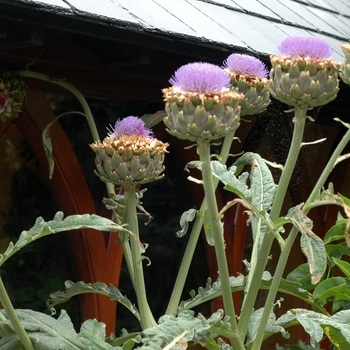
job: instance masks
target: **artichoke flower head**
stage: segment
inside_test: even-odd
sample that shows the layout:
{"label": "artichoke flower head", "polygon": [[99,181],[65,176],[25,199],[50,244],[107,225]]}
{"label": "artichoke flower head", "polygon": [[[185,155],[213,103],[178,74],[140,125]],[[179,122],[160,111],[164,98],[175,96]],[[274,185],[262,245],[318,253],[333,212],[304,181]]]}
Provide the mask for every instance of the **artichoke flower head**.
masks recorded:
{"label": "artichoke flower head", "polygon": [[13,73],[4,73],[0,80],[0,118],[4,121],[8,118],[17,117],[26,98],[26,86],[21,77]]}
{"label": "artichoke flower head", "polygon": [[164,176],[160,174],[165,170],[163,163],[168,144],[162,142],[155,138],[152,131],[146,128],[144,122],[140,119],[131,115],[121,120],[117,120],[114,127],[110,126],[108,136],[102,141],[97,141],[89,145],[96,154],[95,160],[96,168],[95,173],[102,181],[116,184],[135,183],[142,184],[157,180]]}
{"label": "artichoke flower head", "polygon": [[209,141],[221,138],[239,126],[239,117],[240,109],[238,101],[243,96],[231,91],[230,78],[221,67],[213,64],[202,62],[195,62],[180,67],[174,74],[169,81],[172,86],[162,90],[164,99],[166,103],[165,108],[167,115],[163,120],[169,133],[181,139],[193,141]]}
{"label": "artichoke flower head", "polygon": [[270,73],[271,80],[269,86],[270,92],[273,97],[291,106],[297,106],[301,108],[307,108],[324,105],[335,99],[339,89],[338,71],[341,65],[330,58],[332,51],[328,43],[321,39],[316,37],[289,37],[282,42],[278,48],[280,55],[271,55],[270,59],[272,66]]}
{"label": "artichoke flower head", "polygon": [[270,94],[268,90],[268,71],[266,65],[261,61],[253,56],[242,54],[231,54],[224,62],[224,67],[225,71],[230,77],[232,86],[232,90],[244,96],[239,102],[241,109],[241,116],[258,114],[264,111],[270,102]]}

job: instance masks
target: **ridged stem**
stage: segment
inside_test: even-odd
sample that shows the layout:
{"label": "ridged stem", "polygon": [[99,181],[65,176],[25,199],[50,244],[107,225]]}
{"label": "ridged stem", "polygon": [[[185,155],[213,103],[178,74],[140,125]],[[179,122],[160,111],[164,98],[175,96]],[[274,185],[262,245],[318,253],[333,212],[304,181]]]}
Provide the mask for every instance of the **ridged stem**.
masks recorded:
{"label": "ridged stem", "polygon": [[[275,198],[270,213],[270,217],[273,222],[277,220],[280,214],[283,203],[291,177],[299,155],[303,137],[306,119],[307,109],[304,109],[296,107],[295,110],[293,136],[289,152],[279,183]],[[265,303],[264,308],[259,324],[256,335],[253,342],[252,350],[260,350],[263,341],[266,328],[274,303],[283,272],[281,264],[275,272],[272,285],[271,286]],[[255,270],[253,280],[256,278],[260,283],[262,275],[267,263],[274,237],[272,233],[268,232],[265,237],[259,255],[262,261],[260,261]],[[294,241],[293,237],[288,237],[287,241],[282,253],[283,253],[284,265]]]}
{"label": "ridged stem", "polygon": [[21,342],[26,350],[34,350],[34,347],[28,335],[22,325],[17,315],[9,298],[5,288],[2,280],[0,276],[0,299],[1,303],[4,308],[9,319],[10,320],[15,331],[19,337]]}
{"label": "ridged stem", "polygon": [[[179,305],[184,286],[187,278],[189,269],[192,261],[195,250],[202,227],[203,223],[203,215],[197,215],[191,231],[191,232],[176,279],[170,299],[166,310],[166,314],[171,315],[176,315],[178,306]],[[234,137],[236,129],[225,137],[221,151],[220,156],[220,161],[224,164],[226,163]],[[203,212],[207,209],[206,198],[205,196],[200,208],[200,211]],[[219,182],[218,178],[214,178],[213,184],[215,190]]]}
{"label": "ridged stem", "polygon": [[[307,204],[313,201],[316,197],[324,185],[326,181],[333,169],[336,163],[338,158],[350,140],[350,128],[344,136],[334,151],[331,157],[327,163],[318,180],[307,200],[302,210],[305,215],[309,212]],[[278,287],[286,266],[290,253],[290,251],[296,238],[298,234],[298,229],[294,226],[291,230],[289,234],[284,248],[281,253],[276,269],[270,289],[268,297],[267,303],[272,301],[272,304],[276,297]]]}
{"label": "ridged stem", "polygon": [[[270,218],[276,220],[280,212],[290,179],[298,157],[302,140],[304,130],[306,115],[306,110],[299,110],[294,112],[300,116],[295,120],[293,135],[292,141],[287,159],[280,180],[274,201],[271,210]],[[245,296],[243,303],[242,310],[238,326],[242,334],[246,334],[250,317],[251,316],[258,292],[263,273],[266,267],[272,244],[274,239],[274,235],[271,231],[267,231],[259,250],[259,261],[254,270],[249,272],[253,275],[251,282],[250,287]]]}
{"label": "ridged stem", "polygon": [[221,285],[223,302],[226,315],[230,317],[231,328],[233,332],[234,336],[230,337],[231,344],[235,350],[241,350],[245,349],[241,335],[238,330],[230,283],[225,247],[224,238],[217,205],[213,181],[213,177],[211,171],[210,146],[209,142],[199,142],[198,140],[197,145],[202,168],[202,177],[208,212],[210,226],[213,237],[216,257]]}
{"label": "ridged stem", "polygon": [[[144,279],[143,268],[143,259],[141,255],[141,248],[139,242],[134,237],[130,237],[130,242],[132,257],[134,276],[134,286],[139,310],[141,318],[141,325],[143,330],[157,325],[150,310],[147,298]],[[126,184],[125,186],[126,214],[126,221],[128,225],[128,229],[139,239],[139,232],[135,192],[136,188],[136,184]]]}

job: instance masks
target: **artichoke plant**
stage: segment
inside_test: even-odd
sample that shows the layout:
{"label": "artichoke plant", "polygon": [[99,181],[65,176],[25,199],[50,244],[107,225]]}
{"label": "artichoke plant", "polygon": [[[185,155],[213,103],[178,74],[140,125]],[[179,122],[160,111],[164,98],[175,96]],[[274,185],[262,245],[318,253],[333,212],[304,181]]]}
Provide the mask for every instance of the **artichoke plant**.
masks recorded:
{"label": "artichoke plant", "polygon": [[145,128],[144,122],[140,119],[134,116],[130,116],[116,122],[114,127],[103,141],[97,141],[89,145],[96,154],[95,160],[96,168],[95,173],[103,182],[110,182],[117,185],[129,183],[143,184],[163,178],[162,172],[166,169],[163,164],[164,158],[168,144],[160,141],[153,137],[153,133],[149,130]]}
{"label": "artichoke plant", "polygon": [[340,45],[345,55],[344,62],[341,68],[341,71],[340,76],[344,83],[349,84],[350,84],[350,44],[347,43],[347,44]]}
{"label": "artichoke plant", "polygon": [[12,73],[5,73],[0,79],[0,118],[4,121],[8,118],[17,117],[25,100],[26,96],[26,86],[21,77],[16,75]]}
{"label": "artichoke plant", "polygon": [[169,133],[181,139],[186,139],[194,142],[215,140],[223,137],[232,131],[238,128],[240,108],[238,102],[243,96],[230,90],[230,79],[223,69],[218,66],[209,63],[195,62],[183,66],[178,69],[170,80],[172,86],[162,90],[164,99],[166,102],[165,109],[168,115],[163,119]]}
{"label": "artichoke plant", "polygon": [[329,58],[332,52],[331,48],[326,42],[321,39],[313,37],[289,37],[280,44],[279,48],[280,56],[271,55],[270,59],[272,66],[270,74],[271,81],[269,87],[272,96],[282,102],[292,106],[297,106],[301,108],[307,108],[319,106],[326,104],[335,99],[339,89],[338,70],[342,65]]}
{"label": "artichoke plant", "polygon": [[244,96],[239,102],[241,109],[240,115],[242,116],[259,114],[264,111],[271,101],[270,100],[270,94],[268,88],[268,71],[264,63],[258,59],[249,55],[239,54],[232,54],[225,60],[224,64],[225,72],[231,77],[232,90]]}

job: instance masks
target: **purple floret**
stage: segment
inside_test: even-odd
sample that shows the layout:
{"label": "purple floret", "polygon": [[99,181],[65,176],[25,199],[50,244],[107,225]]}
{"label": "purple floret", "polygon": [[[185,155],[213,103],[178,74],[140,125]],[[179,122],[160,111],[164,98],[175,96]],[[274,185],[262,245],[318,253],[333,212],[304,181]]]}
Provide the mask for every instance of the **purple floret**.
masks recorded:
{"label": "purple floret", "polygon": [[230,79],[221,67],[213,64],[201,62],[196,62],[181,66],[174,74],[169,81],[171,85],[184,92],[207,93],[207,94],[214,93],[214,94],[230,88]]}
{"label": "purple floret", "polygon": [[309,57],[316,60],[328,59],[332,54],[332,50],[328,43],[322,39],[315,37],[311,37],[293,36],[287,38],[279,45],[278,50],[280,54],[284,56],[295,57]]}
{"label": "purple floret", "polygon": [[153,137],[153,132],[145,127],[145,123],[139,118],[134,116],[129,116],[121,120],[119,119],[118,119],[115,124],[114,129],[111,125],[111,129],[107,129],[110,131],[110,135],[114,135],[114,136],[118,137],[122,135],[134,135],[142,137]]}
{"label": "purple floret", "polygon": [[248,55],[242,54],[232,54],[224,61],[224,67],[228,69],[236,74],[239,74],[253,76],[261,78],[267,78],[268,74],[268,70],[266,66],[263,62],[256,58]]}

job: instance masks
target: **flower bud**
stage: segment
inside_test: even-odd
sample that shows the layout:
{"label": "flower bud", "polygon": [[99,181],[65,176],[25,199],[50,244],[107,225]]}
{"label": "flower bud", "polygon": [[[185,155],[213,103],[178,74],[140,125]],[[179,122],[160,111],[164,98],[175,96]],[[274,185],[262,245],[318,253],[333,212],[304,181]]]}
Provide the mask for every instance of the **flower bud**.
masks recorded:
{"label": "flower bud", "polygon": [[95,160],[96,168],[95,173],[102,181],[117,184],[133,183],[142,184],[157,180],[163,177],[161,174],[165,168],[163,164],[164,158],[168,144],[160,141],[153,137],[153,133],[149,130],[145,128],[143,121],[135,117],[127,117],[121,121],[118,120],[103,142],[97,141],[90,145],[90,146],[96,154]]}
{"label": "flower bud", "polygon": [[269,87],[272,96],[282,102],[292,106],[297,106],[303,108],[307,108],[319,106],[326,104],[335,99],[339,90],[338,68],[340,68],[340,64],[328,58],[332,51],[328,44],[322,40],[314,37],[290,37],[281,43],[279,49],[281,56],[270,55],[272,67],[270,74],[271,81]]}
{"label": "flower bud", "polygon": [[240,108],[238,102],[243,97],[235,92],[230,91],[230,79],[221,67],[211,64],[198,62],[181,66],[175,73],[170,82],[173,86],[162,90],[164,99],[166,103],[165,108],[167,115],[163,120],[169,133],[181,139],[193,141],[208,141],[222,138],[232,131],[238,128]]}

